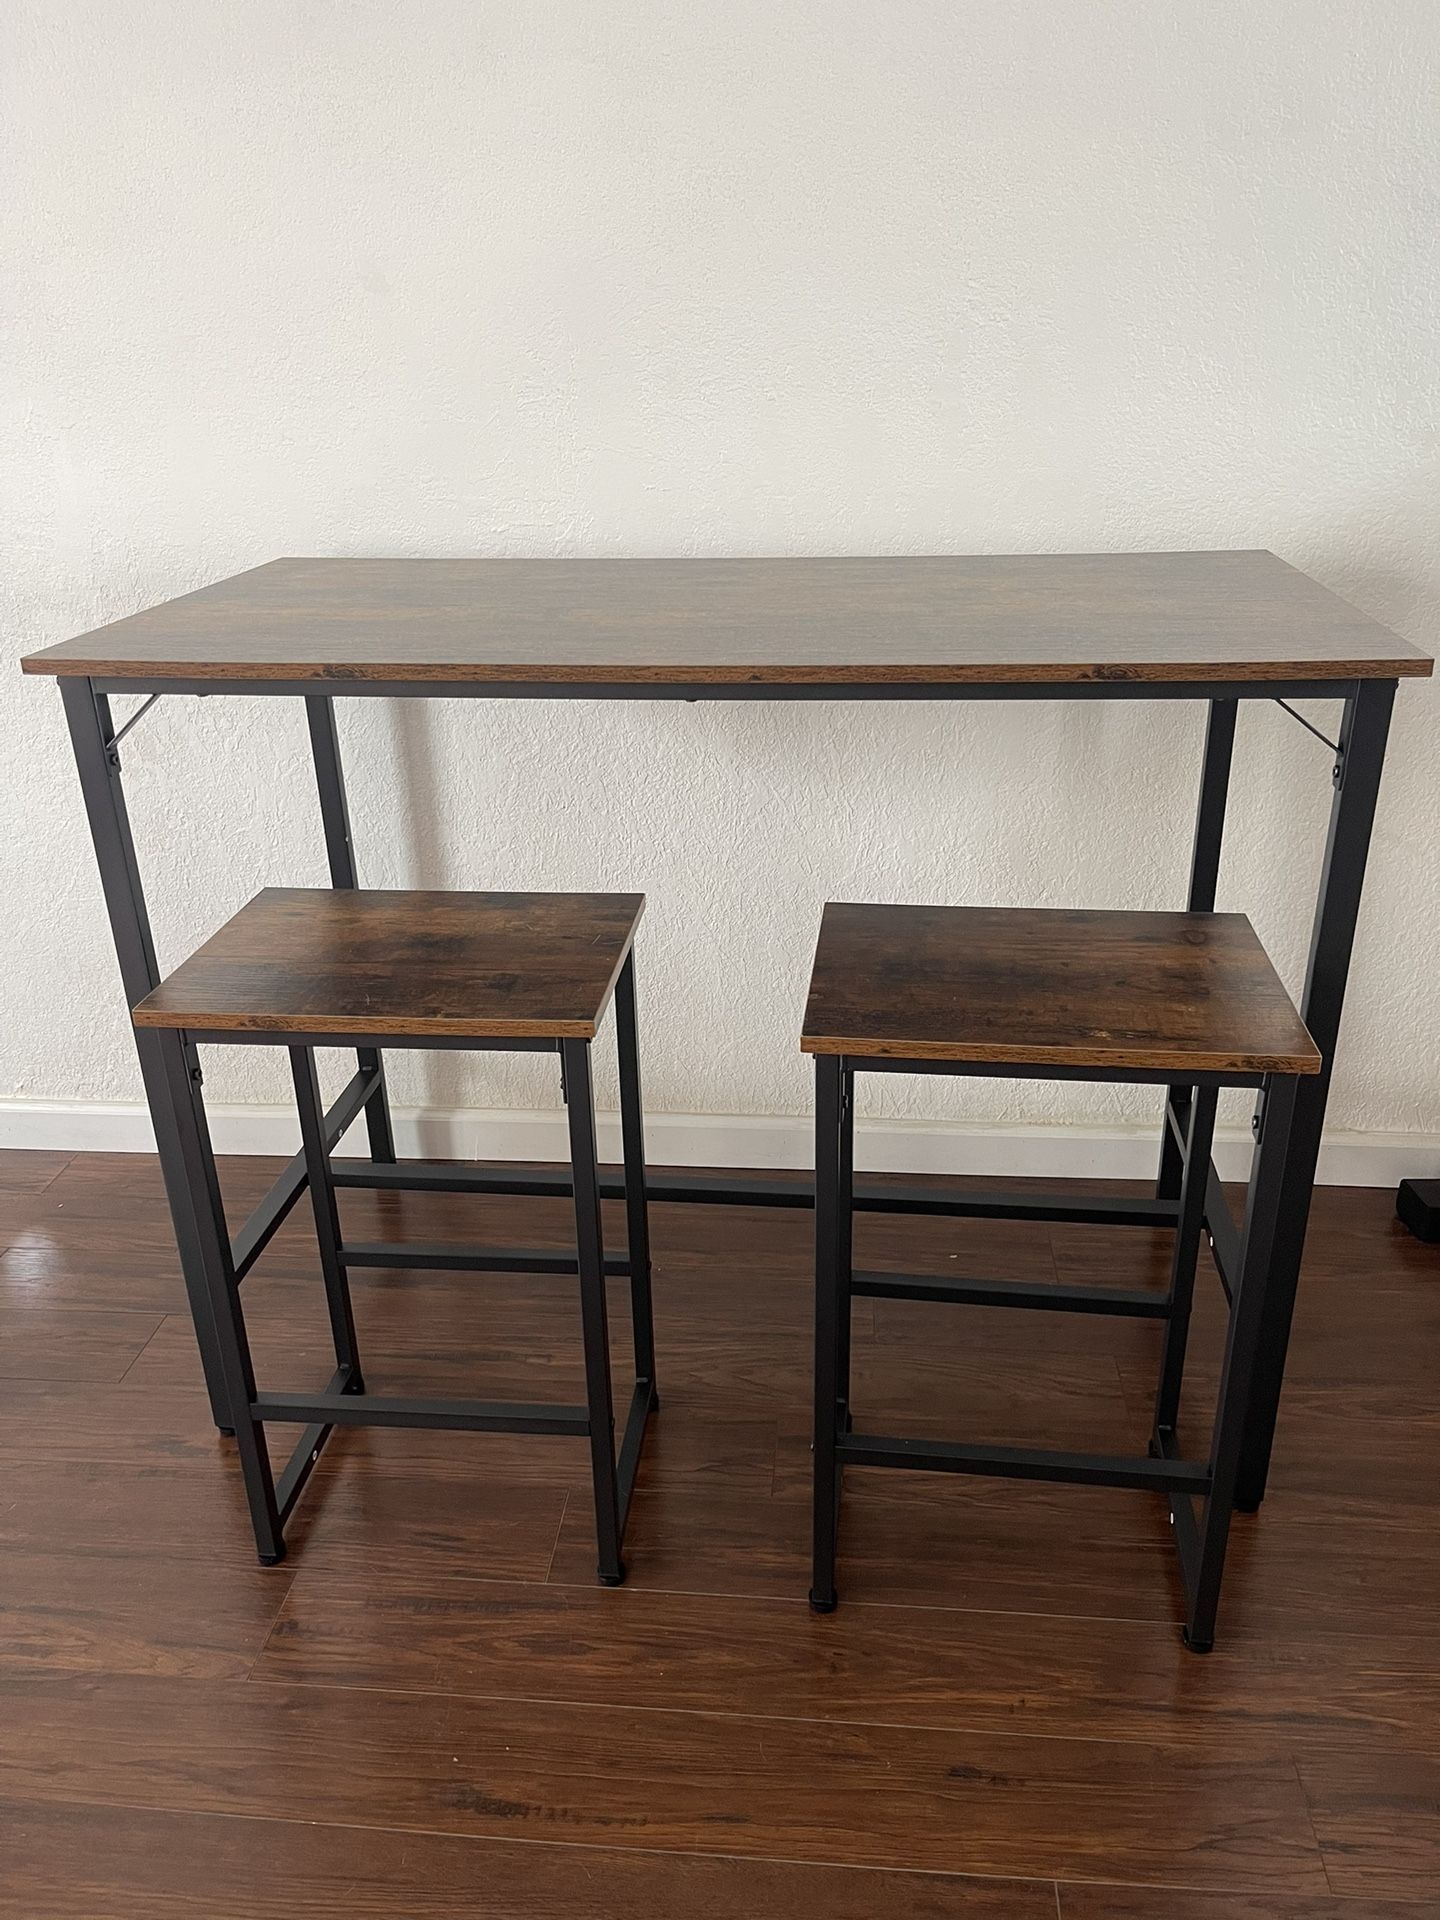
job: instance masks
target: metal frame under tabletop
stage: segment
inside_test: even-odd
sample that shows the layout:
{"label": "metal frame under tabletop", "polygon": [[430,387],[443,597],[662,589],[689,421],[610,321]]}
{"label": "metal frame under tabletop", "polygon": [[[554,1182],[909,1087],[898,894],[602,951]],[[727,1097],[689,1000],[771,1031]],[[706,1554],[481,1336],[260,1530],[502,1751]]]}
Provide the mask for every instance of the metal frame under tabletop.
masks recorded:
{"label": "metal frame under tabletop", "polygon": [[[1324,745],[1333,792],[1301,1009],[1325,1064],[1298,1087],[1280,1191],[1265,1320],[1259,1334],[1254,1390],[1235,1488],[1235,1506],[1253,1511],[1264,1494],[1313,1184],[1397,677],[1261,679],[1159,680],[1119,677],[1069,681],[904,682],[664,681],[350,678],[335,669],[347,698],[567,698],[642,700],[1204,700],[1208,718],[1186,905],[1206,912],[1214,907],[1239,701],[1342,701],[1341,724],[1333,741],[1300,714],[1292,716]],[[121,676],[62,675],[60,683],[127,1001],[133,1006],[159,982],[159,974],[123,790],[120,745],[127,732],[160,695],[301,698],[305,701],[332,886],[353,889],[357,877],[332,692],[317,692],[315,678],[180,677],[173,669],[132,669]],[[1178,1220],[1181,1163],[1177,1140],[1184,1137],[1194,1089],[1169,1087],[1155,1192],[1144,1198],[1077,1197],[1073,1194],[963,1193],[922,1185],[858,1182],[854,1205],[863,1210],[1164,1227]],[[364,1113],[371,1157],[335,1165],[336,1186],[562,1195],[571,1189],[563,1173],[527,1168],[474,1168],[396,1160],[382,1058],[374,1048],[361,1046],[355,1075],[324,1117],[328,1147]],[[155,1034],[140,1030],[136,1041],[216,1424],[227,1424],[199,1238],[181,1156],[178,1119]],[[742,1180],[723,1170],[651,1173],[648,1194],[656,1202],[812,1207],[814,1181],[807,1175]],[[235,1273],[242,1281],[308,1184],[303,1151],[289,1162],[235,1239]],[[1239,1233],[1211,1161],[1203,1219],[1227,1293],[1238,1271]],[[129,720],[117,727],[109,701],[114,694],[147,696]],[[621,1175],[608,1169],[601,1177],[605,1197],[622,1197]]]}

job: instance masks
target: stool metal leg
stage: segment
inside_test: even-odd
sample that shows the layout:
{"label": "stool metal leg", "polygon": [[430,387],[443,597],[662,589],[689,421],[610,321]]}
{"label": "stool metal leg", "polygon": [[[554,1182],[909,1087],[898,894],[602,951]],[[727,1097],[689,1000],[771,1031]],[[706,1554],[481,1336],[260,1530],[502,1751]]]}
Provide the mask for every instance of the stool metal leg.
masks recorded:
{"label": "stool metal leg", "polygon": [[598,1555],[598,1577],[604,1585],[619,1586],[626,1575],[621,1555],[618,1479],[616,1466],[599,1182],[589,1042],[565,1039],[561,1046],[572,1167],[578,1266]]}
{"label": "stool metal leg", "polygon": [[835,1579],[840,1484],[836,1449],[839,1407],[841,1289],[841,1234],[843,1102],[843,1062],[841,1056],[816,1055],[815,1206],[815,1308],[813,1506],[813,1562],[810,1606],[817,1612],[831,1612],[838,1602]]}
{"label": "stool metal leg", "polygon": [[324,1113],[313,1048],[292,1046],[289,1050],[319,1254],[337,1364],[351,1369],[345,1390],[356,1394],[364,1391],[348,1278],[342,1261],[340,1224],[325,1138]]}
{"label": "stool metal leg", "polygon": [[840,1429],[848,1431],[851,1425],[850,1408],[852,1310],[854,1127],[855,1076],[851,1071],[842,1072],[836,1227],[837,1347],[836,1406]]}
{"label": "stool metal leg", "polygon": [[626,1219],[636,1377],[638,1383],[651,1383],[651,1410],[659,1409],[658,1395],[654,1394],[655,1366],[651,1272],[636,999],[634,953],[628,955],[616,985],[615,996]]}
{"label": "stool metal leg", "polygon": [[1240,1471],[1264,1330],[1267,1286],[1278,1235],[1283,1231],[1285,1165],[1299,1079],[1276,1076],[1267,1081],[1263,1098],[1261,1137],[1254,1151],[1242,1243],[1242,1254],[1230,1319],[1211,1454],[1211,1485],[1204,1509],[1200,1549],[1185,1632],[1186,1643],[1195,1651],[1209,1651],[1213,1643],[1220,1587],[1237,1477]]}
{"label": "stool metal leg", "polygon": [[155,1030],[174,1104],[195,1224],[197,1247],[208,1289],[218,1353],[259,1556],[264,1564],[278,1564],[286,1555],[273,1478],[263,1426],[251,1413],[256,1387],[204,1106],[196,1050],[179,1030]]}
{"label": "stool metal leg", "polygon": [[1154,1426],[1158,1434],[1173,1434],[1177,1420],[1211,1158],[1213,1134],[1218,1093],[1214,1087],[1195,1088],[1189,1105],[1180,1206],[1174,1237],[1167,1326],[1156,1400]]}

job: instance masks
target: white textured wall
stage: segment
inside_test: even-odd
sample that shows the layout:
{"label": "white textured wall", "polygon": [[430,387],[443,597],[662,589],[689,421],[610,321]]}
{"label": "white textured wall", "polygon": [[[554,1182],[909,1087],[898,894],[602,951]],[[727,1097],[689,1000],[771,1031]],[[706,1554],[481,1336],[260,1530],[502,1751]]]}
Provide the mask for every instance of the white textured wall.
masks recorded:
{"label": "white textured wall", "polygon": [[[131,1100],[139,1089],[55,688],[14,673],[18,654],[281,553],[682,554],[1270,546],[1423,646],[1440,640],[1435,484],[1439,16],[1432,0],[994,0],[695,5],[340,0],[12,0],[5,12],[3,582],[0,1097]],[[673,1112],[800,1113],[809,1094],[794,1038],[818,906],[826,896],[1113,905],[1181,905],[1202,711],[1134,705],[979,707],[389,705],[342,706],[363,879],[382,884],[644,887],[653,901],[642,948],[649,1105]],[[129,790],[163,958],[173,959],[260,884],[324,879],[301,711],[291,705],[165,702],[126,751]],[[1429,685],[1402,687],[1332,1115],[1344,1127],[1440,1131],[1440,703]],[[1327,754],[1272,707],[1244,711],[1221,904],[1246,908],[1297,985],[1330,787]],[[1116,1091],[893,1083],[879,1094],[903,1111],[1056,1118],[1149,1110]],[[540,1068],[438,1057],[401,1069],[399,1099],[492,1107],[554,1101]],[[226,1099],[278,1099],[273,1059],[218,1060],[210,1087]]]}

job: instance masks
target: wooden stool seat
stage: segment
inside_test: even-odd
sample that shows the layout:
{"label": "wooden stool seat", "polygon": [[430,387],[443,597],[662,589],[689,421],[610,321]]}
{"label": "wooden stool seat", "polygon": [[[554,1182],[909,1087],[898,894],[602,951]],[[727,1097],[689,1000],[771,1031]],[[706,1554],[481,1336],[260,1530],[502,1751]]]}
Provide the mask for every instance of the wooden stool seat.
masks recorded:
{"label": "wooden stool seat", "polygon": [[1135,1068],[1150,1073],[1314,1074],[1321,1057],[1246,917],[1237,913],[1139,912],[831,903],[824,910],[801,1041],[805,1053],[943,1061],[1001,1068]]}
{"label": "wooden stool seat", "polygon": [[259,894],[133,1009],[136,1026],[241,1033],[383,1035],[388,1039],[593,1038],[631,947],[644,904],[643,895],[299,889],[269,888]]}

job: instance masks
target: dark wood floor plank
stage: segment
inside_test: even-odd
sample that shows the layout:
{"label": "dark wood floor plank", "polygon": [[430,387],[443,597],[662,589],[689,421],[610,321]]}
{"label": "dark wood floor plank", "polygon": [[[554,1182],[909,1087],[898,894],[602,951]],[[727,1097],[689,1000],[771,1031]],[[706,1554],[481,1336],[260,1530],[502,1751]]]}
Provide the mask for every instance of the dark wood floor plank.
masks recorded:
{"label": "dark wood floor plank", "polygon": [[1306,1739],[1300,1746],[1297,1765],[1331,1886],[1339,1894],[1425,1899],[1440,1908],[1440,1744],[1433,1725],[1423,1751],[1401,1741],[1316,1743]]}
{"label": "dark wood floor plank", "polygon": [[[422,1568],[472,1568],[477,1575],[544,1580],[568,1496],[564,1485],[479,1483],[469,1487],[412,1476],[341,1470],[308,1489],[291,1522],[289,1571],[306,1558],[334,1567],[387,1559]],[[7,1477],[0,1505],[0,1547],[52,1548],[63,1527],[63,1540],[93,1551],[125,1555],[176,1542],[223,1578],[257,1564],[239,1473],[231,1452],[223,1462],[182,1462],[170,1468],[129,1462],[118,1465],[38,1462]]]}
{"label": "dark wood floor plank", "polygon": [[152,1313],[107,1308],[63,1309],[0,1306],[0,1379],[53,1379],[83,1382],[112,1383],[120,1380],[160,1328],[163,1316]]}
{"label": "dark wood floor plank", "polygon": [[1106,1886],[1086,1886],[1068,1882],[1059,1885],[1058,1920],[1429,1920],[1434,1904],[1321,1896],[1292,1896],[1238,1892],[1215,1893]]}
{"label": "dark wood floor plank", "polygon": [[[964,1355],[973,1360],[992,1355],[1014,1359],[1043,1355],[1071,1359],[1083,1356],[1146,1368],[1153,1375],[1158,1367],[1160,1336],[1154,1323],[1140,1319],[1029,1311],[1021,1315],[1006,1309],[881,1299],[873,1302],[877,1344],[898,1348],[901,1352]],[[1005,1278],[976,1260],[943,1265],[932,1257],[920,1257],[911,1270],[925,1273],[962,1272],[968,1277]],[[1033,1269],[1014,1277],[1046,1282],[1053,1276]],[[1129,1284],[1127,1278],[1115,1281],[1108,1275],[1101,1284]]]}
{"label": "dark wood floor plank", "polygon": [[[573,1401],[583,1395],[583,1364],[573,1283],[520,1286],[513,1277],[388,1272],[355,1276],[351,1291],[366,1374],[376,1390]],[[663,1270],[656,1280],[657,1357],[663,1397],[675,1403],[716,1402],[749,1421],[774,1421],[778,1409],[794,1411],[808,1405],[812,1369],[805,1303],[775,1305],[763,1284],[750,1283],[692,1302]],[[318,1278],[258,1274],[245,1284],[247,1319],[257,1376],[263,1386],[301,1386],[328,1378],[334,1364]],[[126,1382],[140,1389],[187,1387],[199,1378],[189,1319],[179,1311],[168,1319]],[[611,1346],[617,1383],[632,1365],[622,1281],[611,1285]],[[1090,1375],[1118,1414],[1125,1408],[1112,1363],[1099,1362]],[[869,1338],[869,1315],[863,1302],[857,1317],[857,1338]],[[895,1357],[885,1363],[891,1379],[903,1379],[904,1363]],[[1068,1370],[1072,1383],[1083,1371],[1079,1363]]]}
{"label": "dark wood floor plank", "polygon": [[[235,1474],[234,1448],[216,1433],[201,1384],[134,1391],[133,1378],[113,1387],[0,1379],[0,1471],[26,1472],[37,1458],[49,1467],[66,1461],[80,1466],[164,1469],[198,1461],[208,1473]],[[588,1442],[559,1436],[465,1434],[359,1427],[334,1432],[315,1478],[315,1499],[333,1474],[356,1470],[455,1483],[460,1504],[475,1486],[576,1486],[588,1502]],[[777,1422],[734,1412],[726,1406],[683,1399],[651,1428],[639,1479],[644,1487],[704,1482],[736,1493],[771,1494],[777,1447]],[[292,1430],[275,1428],[277,1453]]]}
{"label": "dark wood floor plank", "polygon": [[[483,1479],[518,1485],[533,1481],[573,1484],[582,1501],[588,1501],[588,1441],[549,1436],[538,1441],[529,1435],[435,1433],[418,1430],[357,1428],[333,1437],[323,1465],[328,1472],[339,1460],[364,1460],[372,1471],[404,1473],[467,1485]],[[701,1487],[768,1497],[772,1489],[777,1446],[777,1422],[722,1406],[672,1395],[665,1400],[665,1419],[651,1424],[640,1466],[640,1488],[691,1486],[695,1498]]]}
{"label": "dark wood floor plank", "polygon": [[421,1689],[804,1719],[895,1723],[1079,1737],[1103,1728],[1105,1738],[1221,1745],[1237,1739],[1283,1745],[1301,1733],[1422,1737],[1440,1721],[1440,1685],[1428,1640],[1368,1642],[1347,1638],[1228,1636],[1210,1659],[1177,1661],[1178,1625],[848,1604],[822,1620],[800,1599],[777,1601],[483,1582],[376,1568],[333,1574],[301,1566],[256,1669],[258,1677],[302,1683]]}
{"label": "dark wood floor plank", "polygon": [[[184,1313],[187,1309],[184,1284],[171,1248],[122,1264],[105,1248],[31,1243],[9,1246],[0,1256],[0,1307],[102,1308],[117,1307],[160,1313]],[[93,1223],[86,1230],[86,1239],[93,1239],[97,1233]]]}
{"label": "dark wood floor plank", "polygon": [[303,1808],[308,1819],[479,1835],[548,1838],[561,1831],[571,1843],[1004,1875],[1091,1877],[1162,1883],[1324,1892],[1324,1872],[1293,1767],[1284,1751],[1230,1749],[1213,1755],[1150,1745],[863,1727],[449,1697],[439,1713],[431,1696],[250,1683],[5,1676],[0,1691],[8,1737],[0,1757],[0,1790],[54,1799],[276,1816]]}
{"label": "dark wood floor plank", "polygon": [[66,1381],[0,1379],[0,1461],[13,1491],[23,1473],[70,1463],[90,1466],[168,1468],[187,1462],[202,1462],[208,1473],[227,1472],[234,1448],[216,1432],[202,1385],[136,1394],[123,1382],[107,1386]]}
{"label": "dark wood floor plank", "polygon": [[482,1480],[466,1485],[446,1479],[368,1472],[363,1461],[345,1461],[307,1492],[288,1529],[292,1563],[357,1568],[392,1557],[401,1560],[421,1581],[440,1568],[467,1570],[476,1577],[545,1580],[568,1503],[576,1504],[563,1485]]}
{"label": "dark wood floor plank", "polygon": [[0,1194],[23,1194],[44,1190],[75,1158],[73,1152],[36,1149],[12,1149],[0,1151]]}
{"label": "dark wood floor plank", "polygon": [[[585,1443],[561,1438],[339,1431],[294,1516],[286,1565],[258,1569],[233,1451],[211,1425],[154,1158],[80,1155],[51,1168],[0,1161],[0,1340],[22,1321],[24,1373],[0,1376],[0,1683],[30,1689],[0,1743],[32,1837],[20,1854],[0,1807],[0,1916],[27,1920],[336,1911],[379,1916],[489,1910],[533,1920],[580,1912],[913,1914],[1051,1920],[1059,1874],[1063,1920],[1427,1920],[1439,1882],[1440,1712],[1432,1655],[1439,1266],[1391,1223],[1392,1196],[1323,1189],[1316,1197],[1270,1499],[1236,1524],[1217,1652],[1201,1662],[1178,1648],[1179,1599],[1164,1506],[1145,1494],[873,1472],[847,1476],[838,1614],[818,1621],[807,1610],[812,1219],[803,1211],[659,1205],[652,1211],[662,1412],[646,1447],[619,1594],[597,1589]],[[1138,1444],[1147,1423],[1159,1342],[1152,1324],[862,1301],[856,1318],[856,1405],[907,1430],[1044,1445]],[[573,1280],[366,1270],[354,1282],[370,1378],[415,1389],[578,1398],[581,1376]],[[864,1265],[1034,1280],[1163,1286],[1166,1236],[1146,1232],[863,1215],[856,1240]],[[319,1384],[333,1365],[307,1211],[299,1207],[245,1287],[266,1385]],[[356,1237],[567,1246],[573,1229],[565,1200],[348,1191],[341,1202]],[[1225,1323],[1218,1283],[1202,1268],[1185,1436],[1202,1437]],[[233,1222],[267,1186],[277,1162],[222,1165]],[[626,1378],[626,1287],[610,1288],[617,1382]],[[717,1858],[773,1850],[815,1864],[835,1845],[862,1868]],[[117,1798],[127,1782],[155,1812],[54,1803]],[[898,1873],[960,1864],[978,1880]]]}
{"label": "dark wood floor plank", "polygon": [[919,1350],[869,1342],[857,1336],[853,1353],[851,1402],[857,1426],[873,1432],[1098,1451],[1108,1448],[1145,1452],[1145,1426],[1132,1415],[1113,1359],[1095,1354],[1064,1355],[1040,1351],[1028,1356],[994,1352],[978,1355],[949,1346]]}
{"label": "dark wood floor plank", "polygon": [[118,1213],[101,1218],[63,1213],[40,1214],[33,1200],[22,1210],[15,1204],[16,1196],[0,1196],[0,1243],[5,1249],[5,1259],[21,1250],[43,1250],[59,1263],[72,1254],[82,1270],[116,1274],[140,1263],[179,1276],[180,1271],[173,1230],[165,1210],[137,1209],[137,1217],[128,1220]]}
{"label": "dark wood floor plank", "polygon": [[1056,1920],[1052,1885],[623,1850],[321,1825],[307,1819],[270,1819],[0,1800],[6,1871],[0,1875],[0,1920],[278,1920],[546,1920],[634,1920],[641,1915],[692,1920],[873,1920],[878,1912],[906,1920]]}
{"label": "dark wood floor plank", "polygon": [[164,1541],[137,1544],[137,1551],[128,1555],[5,1549],[0,1588],[0,1667],[6,1672],[44,1671],[153,1673],[204,1679],[245,1677],[259,1654],[292,1577],[285,1569],[228,1566],[222,1572]]}
{"label": "dark wood floor plank", "polygon": [[[1079,1489],[1042,1489],[978,1480],[956,1485],[950,1503],[898,1500],[881,1491],[846,1499],[841,1528],[840,1590],[843,1600],[1164,1621],[1180,1618],[1178,1589],[1167,1519],[1147,1497]],[[650,1590],[794,1598],[808,1592],[809,1504],[789,1497],[763,1501],[716,1494],[700,1505],[680,1489],[635,1495],[626,1546],[630,1583]],[[587,1584],[593,1555],[584,1505],[572,1499],[552,1568],[552,1582]]]}
{"label": "dark wood floor plank", "polygon": [[[37,1223],[58,1228],[87,1219],[94,1226],[110,1223],[169,1225],[165,1191],[155,1155],[114,1153],[84,1153],[75,1155],[33,1196],[33,1215]],[[282,1162],[262,1156],[226,1156],[220,1165],[227,1206],[234,1217],[239,1217],[263,1195]]]}

